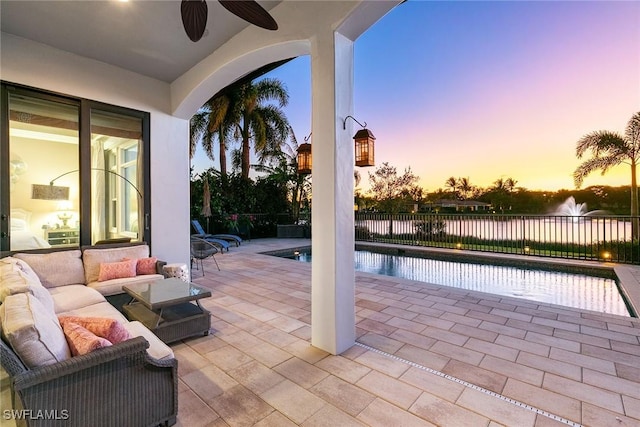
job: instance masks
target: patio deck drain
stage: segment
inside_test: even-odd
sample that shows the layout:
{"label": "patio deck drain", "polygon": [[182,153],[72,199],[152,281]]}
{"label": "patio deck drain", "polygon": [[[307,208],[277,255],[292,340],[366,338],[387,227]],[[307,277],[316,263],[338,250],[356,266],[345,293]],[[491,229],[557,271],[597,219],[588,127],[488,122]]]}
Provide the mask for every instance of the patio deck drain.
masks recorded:
{"label": "patio deck drain", "polygon": [[382,351],[356,341],[355,345],[389,358],[393,359],[438,376],[457,383],[469,388],[480,392],[516,406],[573,427],[582,427],[582,425],[573,421],[564,418],[516,400],[476,385],[455,377],[433,369]]}

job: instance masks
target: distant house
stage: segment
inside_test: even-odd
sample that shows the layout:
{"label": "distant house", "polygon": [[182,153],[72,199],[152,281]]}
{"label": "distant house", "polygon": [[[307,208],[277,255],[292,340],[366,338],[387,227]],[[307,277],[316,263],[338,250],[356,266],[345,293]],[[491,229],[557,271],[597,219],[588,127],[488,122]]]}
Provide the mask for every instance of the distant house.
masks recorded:
{"label": "distant house", "polygon": [[454,209],[456,212],[473,211],[487,211],[491,209],[491,204],[479,201],[469,200],[441,199],[432,202],[428,202],[424,204],[432,210],[436,210],[445,209],[449,211]]}

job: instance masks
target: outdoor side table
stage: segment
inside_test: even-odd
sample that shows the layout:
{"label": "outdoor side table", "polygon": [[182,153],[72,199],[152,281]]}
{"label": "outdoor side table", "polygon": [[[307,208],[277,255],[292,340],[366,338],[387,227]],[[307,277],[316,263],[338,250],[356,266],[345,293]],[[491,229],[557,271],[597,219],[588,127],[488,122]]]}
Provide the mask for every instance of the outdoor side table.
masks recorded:
{"label": "outdoor side table", "polygon": [[189,270],[186,264],[182,263],[171,263],[163,265],[163,270],[165,277],[169,278],[174,277],[172,278],[177,278],[185,282],[190,282]]}
{"label": "outdoor side table", "polygon": [[202,307],[199,300],[211,296],[211,290],[189,282],[185,282],[177,278],[168,278],[147,283],[132,284],[123,286],[123,290],[133,298],[130,303],[123,305],[122,309],[129,319],[139,321],[158,336],[164,343],[169,343],[198,335],[204,336],[209,334],[211,323],[210,312]]}

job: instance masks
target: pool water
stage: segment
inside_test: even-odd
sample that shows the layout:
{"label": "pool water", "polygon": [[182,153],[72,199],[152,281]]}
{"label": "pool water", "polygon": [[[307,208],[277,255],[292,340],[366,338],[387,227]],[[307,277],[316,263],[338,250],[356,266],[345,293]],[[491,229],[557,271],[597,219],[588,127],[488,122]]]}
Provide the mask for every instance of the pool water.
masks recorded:
{"label": "pool water", "polygon": [[[629,311],[614,279],[582,274],[473,263],[405,256],[358,250],[355,253],[355,267],[358,271],[404,278],[424,282],[512,297],[522,298],[535,301],[625,316],[630,316]],[[302,252],[290,257],[303,262],[311,262],[311,254]]]}

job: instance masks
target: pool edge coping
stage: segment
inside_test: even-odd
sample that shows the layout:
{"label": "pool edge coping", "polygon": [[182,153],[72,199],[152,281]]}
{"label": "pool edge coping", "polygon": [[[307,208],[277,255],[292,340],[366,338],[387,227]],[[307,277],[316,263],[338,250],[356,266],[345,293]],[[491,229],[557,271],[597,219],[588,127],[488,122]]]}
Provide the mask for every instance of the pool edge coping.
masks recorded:
{"label": "pool edge coping", "polygon": [[[370,242],[355,242],[355,249],[362,249],[367,250],[367,248],[383,249],[396,254],[408,253],[438,255],[453,258],[462,258],[479,261],[486,260],[494,261],[498,260],[508,265],[510,260],[512,265],[518,264],[533,267],[549,266],[560,267],[610,274],[614,276],[625,299],[632,318],[640,318],[640,268],[625,264],[619,264],[611,262],[602,262],[583,260],[572,260],[540,257],[531,255],[503,254],[485,252],[469,251],[462,249],[449,249]],[[273,255],[290,253],[291,251],[311,249],[311,245],[308,244],[259,253],[266,255]],[[634,270],[639,272],[634,276]]]}

